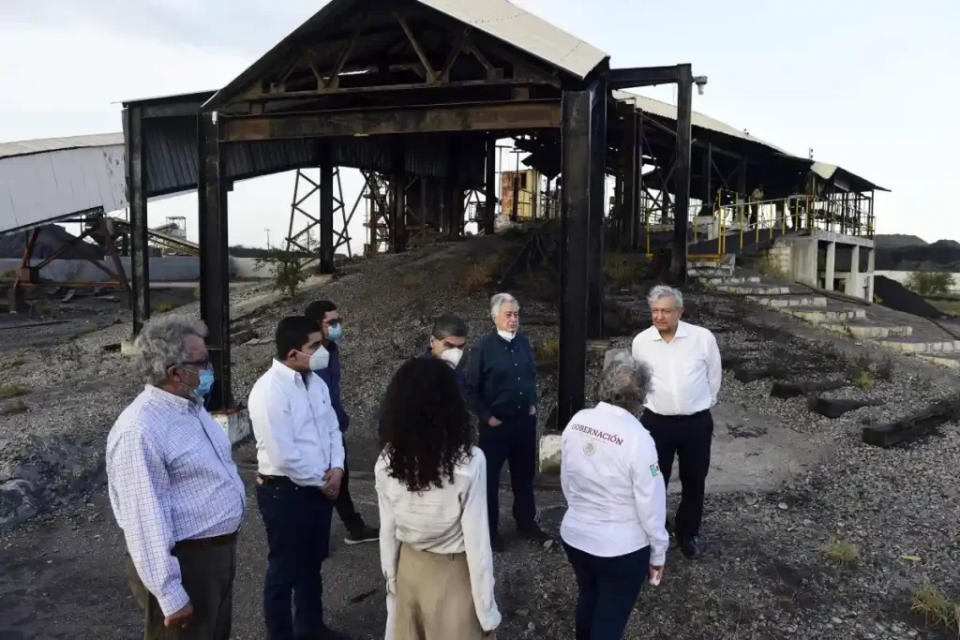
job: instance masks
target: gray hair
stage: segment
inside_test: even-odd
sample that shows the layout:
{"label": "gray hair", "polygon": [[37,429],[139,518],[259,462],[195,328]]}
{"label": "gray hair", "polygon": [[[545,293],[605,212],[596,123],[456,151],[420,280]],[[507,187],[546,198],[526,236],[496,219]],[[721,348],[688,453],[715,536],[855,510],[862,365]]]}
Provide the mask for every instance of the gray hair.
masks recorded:
{"label": "gray hair", "polygon": [[598,400],[626,409],[632,413],[638,413],[644,402],[650,386],[651,374],[648,366],[634,359],[628,350],[621,349],[609,353],[605,359],[606,363],[602,373],[598,393]]}
{"label": "gray hair", "polygon": [[185,338],[192,334],[204,339],[208,333],[207,327],[202,321],[184,316],[172,315],[152,319],[144,325],[134,344],[136,368],[145,382],[156,385],[166,380],[169,366],[189,361],[189,355],[185,345]]}
{"label": "gray hair", "polygon": [[497,293],[491,297],[490,306],[491,317],[495,319],[499,313],[502,305],[505,303],[511,303],[516,304],[519,310],[519,304],[516,298],[508,293]]}
{"label": "gray hair", "polygon": [[657,285],[651,289],[648,295],[648,304],[652,305],[657,300],[667,297],[673,297],[677,308],[683,308],[683,298],[682,294],[678,289],[665,285]]}

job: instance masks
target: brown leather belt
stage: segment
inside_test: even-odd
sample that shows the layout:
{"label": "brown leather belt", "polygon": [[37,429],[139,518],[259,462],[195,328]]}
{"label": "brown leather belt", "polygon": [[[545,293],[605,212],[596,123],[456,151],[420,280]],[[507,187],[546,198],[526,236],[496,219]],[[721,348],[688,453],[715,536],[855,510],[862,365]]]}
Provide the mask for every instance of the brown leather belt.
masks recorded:
{"label": "brown leather belt", "polygon": [[176,543],[177,546],[194,549],[222,546],[235,542],[239,531],[228,534],[206,538],[181,540]]}

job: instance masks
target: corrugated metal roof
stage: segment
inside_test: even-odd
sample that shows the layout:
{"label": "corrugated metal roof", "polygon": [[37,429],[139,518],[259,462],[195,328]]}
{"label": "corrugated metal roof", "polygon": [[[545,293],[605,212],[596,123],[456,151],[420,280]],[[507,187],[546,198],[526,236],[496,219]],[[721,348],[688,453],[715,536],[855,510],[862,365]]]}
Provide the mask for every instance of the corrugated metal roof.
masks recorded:
{"label": "corrugated metal roof", "polygon": [[71,149],[93,147],[104,147],[118,145],[123,145],[124,140],[123,133],[107,133],[90,135],[18,141],[0,143],[0,158],[4,158]]}
{"label": "corrugated metal roof", "polygon": [[[731,125],[694,110],[692,116],[692,126],[712,131],[767,147],[779,153],[788,154],[785,150],[769,142],[765,141]],[[612,93],[616,100],[634,104],[644,112],[673,120],[677,119],[677,106],[645,96],[626,91],[616,90]]]}
{"label": "corrugated metal roof", "polygon": [[812,162],[811,171],[825,180],[850,190],[855,191],[879,190],[884,191],[890,191],[837,165],[819,162]]}
{"label": "corrugated metal roof", "polygon": [[[517,7],[506,0],[416,0],[416,3],[434,10],[492,36],[577,78],[584,78],[609,56],[599,50],[537,16]],[[246,88],[248,84],[275,64],[298,51],[304,42],[316,37],[323,30],[339,24],[357,10],[357,0],[332,0],[203,104],[205,110],[217,109]]]}
{"label": "corrugated metal roof", "polygon": [[[728,124],[701,113],[692,111],[692,126],[760,145],[792,159],[810,163],[810,170],[822,178],[843,188],[861,192],[872,190],[888,191],[887,189],[842,168],[836,165],[812,161],[792,154],[781,148]],[[631,104],[643,112],[676,121],[677,116],[677,107],[668,103],[627,91],[616,90],[612,92],[615,100]]]}
{"label": "corrugated metal roof", "polygon": [[600,50],[555,26],[542,18],[520,8],[506,0],[418,0],[420,4],[430,7],[507,43],[580,78],[584,78],[609,56]]}

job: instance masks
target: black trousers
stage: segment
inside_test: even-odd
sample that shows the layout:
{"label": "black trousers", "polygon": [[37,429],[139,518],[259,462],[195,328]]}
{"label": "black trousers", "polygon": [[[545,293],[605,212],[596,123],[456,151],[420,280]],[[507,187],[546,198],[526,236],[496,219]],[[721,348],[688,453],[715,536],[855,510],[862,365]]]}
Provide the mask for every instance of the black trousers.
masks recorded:
{"label": "black trousers", "polygon": [[575,573],[579,591],[575,617],[575,640],[620,640],[642,587],[648,577],[650,550],[649,546],[625,555],[610,557],[597,557],[564,543],[565,550]]}
{"label": "black trousers", "polygon": [[[288,481],[262,483],[258,482],[256,489],[259,509],[266,529],[268,549],[268,562],[263,597],[267,639],[272,640],[295,640],[295,638],[319,636],[326,632],[323,615],[321,567],[329,552],[329,538],[333,504],[316,487],[299,487]],[[291,616],[291,596],[294,612]]]}
{"label": "black trousers", "polygon": [[514,499],[512,512],[519,531],[529,530],[535,527],[536,512],[533,485],[537,466],[536,427],[536,416],[523,416],[504,420],[499,427],[482,426],[480,430],[479,447],[484,453],[487,464],[487,499],[490,531],[492,537],[497,535],[499,520],[499,479],[504,462],[509,465],[511,483]]}
{"label": "black trousers", "polygon": [[231,542],[200,548],[190,547],[183,543],[175,545],[172,553],[178,560],[181,572],[181,582],[188,595],[194,610],[194,617],[185,629],[164,627],[164,615],[155,596],[148,591],[141,581],[132,560],[128,555],[126,559],[126,572],[135,600],[144,612],[144,640],[229,640],[231,631],[232,595],[235,570],[236,542],[235,537]]}
{"label": "black trousers", "polygon": [[686,416],[663,416],[646,409],[642,416],[641,422],[654,439],[658,454],[658,462],[666,486],[670,479],[674,457],[679,458],[679,476],[681,483],[681,499],[675,519],[675,531],[678,538],[688,538],[699,534],[703,511],[706,478],[709,470],[711,446],[714,424],[709,410]]}
{"label": "black trousers", "polygon": [[349,532],[353,533],[364,527],[364,522],[361,516],[356,509],[349,492],[349,475],[348,458],[346,450],[346,445],[344,445],[345,449],[344,466],[344,472],[339,495],[334,505],[338,515]]}

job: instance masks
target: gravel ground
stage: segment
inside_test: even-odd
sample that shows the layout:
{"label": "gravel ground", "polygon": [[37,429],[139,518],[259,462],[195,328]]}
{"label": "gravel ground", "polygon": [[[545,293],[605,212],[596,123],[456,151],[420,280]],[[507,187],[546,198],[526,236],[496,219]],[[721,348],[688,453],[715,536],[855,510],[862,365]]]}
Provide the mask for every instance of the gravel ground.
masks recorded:
{"label": "gravel ground", "polygon": [[[884,450],[860,444],[861,424],[903,417],[957,391],[957,375],[907,357],[892,355],[893,374],[863,390],[850,386],[831,393],[828,397],[884,401],[831,420],[808,412],[806,398],[770,399],[770,377],[745,384],[725,370],[721,401],[775,420],[831,449],[823,462],[771,492],[750,491],[709,495],[704,527],[705,558],[691,564],[672,550],[663,585],[642,592],[627,638],[951,638],[910,615],[910,595],[919,585],[934,584],[954,601],[960,601],[960,499],[956,482],[960,453],[960,435],[954,423],[911,445]],[[74,339],[4,351],[0,366],[32,391],[22,398],[29,410],[0,418],[0,484],[26,479],[38,488],[31,496],[41,516],[0,537],[0,638],[71,637],[71,629],[114,629],[96,637],[134,637],[138,621],[121,576],[122,543],[104,499],[102,445],[112,420],[138,389],[119,356],[102,349],[126,336],[128,327],[117,325]],[[462,314],[474,336],[488,329],[487,292],[465,293],[463,266],[493,252],[517,249],[520,240],[480,238],[347,266],[337,280],[303,292],[296,300],[275,302],[245,321],[262,338],[269,338],[277,320],[321,296],[337,301],[345,315],[344,400],[354,420],[348,437],[354,469],[370,468],[374,455],[374,416],[389,375],[406,358],[425,348],[431,319],[443,310]],[[865,367],[877,372],[884,356],[850,340],[740,302],[734,297],[690,291],[691,320],[715,330],[724,357],[775,367],[780,377],[804,380],[840,378]],[[516,545],[497,559],[498,599],[506,617],[501,638],[571,638],[575,584],[562,552]],[[375,553],[339,550],[330,565],[332,620],[362,637],[375,637],[381,619]],[[260,638],[258,594],[264,548],[252,502],[238,584],[237,638]],[[557,336],[555,304],[546,293],[556,286],[534,276],[517,282],[525,326],[535,345]],[[270,343],[234,348],[234,390],[241,399],[272,357]],[[853,566],[838,566],[821,551],[831,537],[858,545],[861,560]],[[538,492],[544,526],[556,530],[563,510],[562,495],[546,487]],[[640,293],[620,292],[610,299],[629,310],[639,328],[648,322]],[[613,337],[589,354],[590,379],[595,379],[605,346],[629,346],[630,336]],[[354,494],[367,511],[376,504],[369,478],[358,472]],[[539,382],[545,399],[555,394],[556,371],[545,365]],[[265,285],[237,291],[234,302],[265,294]],[[237,450],[236,459],[245,464],[252,454],[248,445]],[[109,614],[95,609],[97,602],[109,603]],[[197,312],[195,303],[177,312]]]}

